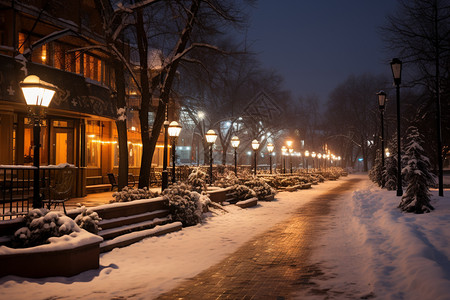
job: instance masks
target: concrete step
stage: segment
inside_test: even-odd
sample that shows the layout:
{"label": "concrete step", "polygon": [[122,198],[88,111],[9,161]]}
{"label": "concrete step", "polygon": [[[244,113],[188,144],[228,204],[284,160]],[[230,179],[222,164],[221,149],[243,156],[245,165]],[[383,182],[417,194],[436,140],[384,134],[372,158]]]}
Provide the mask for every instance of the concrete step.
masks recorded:
{"label": "concrete step", "polygon": [[123,217],[121,217],[110,219],[105,219],[99,222],[99,226],[104,230],[123,226],[147,221],[151,220],[155,218],[163,218],[169,215],[169,210],[156,210],[150,212]]}
{"label": "concrete step", "polygon": [[157,218],[143,222],[135,223],[118,227],[116,227],[104,230],[100,230],[98,234],[99,235],[104,238],[104,240],[112,239],[121,235],[122,235],[133,232],[134,231],[138,231],[151,228],[156,226],[157,225],[161,225],[170,222],[170,218],[168,217],[164,217],[166,218]]}

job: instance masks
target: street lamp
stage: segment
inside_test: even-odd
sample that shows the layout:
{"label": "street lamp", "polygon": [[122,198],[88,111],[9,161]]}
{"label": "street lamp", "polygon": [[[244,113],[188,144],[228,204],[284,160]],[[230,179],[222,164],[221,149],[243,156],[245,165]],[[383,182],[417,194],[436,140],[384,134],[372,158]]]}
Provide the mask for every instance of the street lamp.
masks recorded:
{"label": "street lamp", "polygon": [[313,169],[315,169],[315,163],[316,153],[314,152],[311,153],[313,164]]}
{"label": "street lamp", "polygon": [[181,131],[182,127],[178,122],[174,121],[172,121],[169,125],[168,129],[168,133],[169,135],[172,139],[172,181],[173,185],[175,182],[175,168],[176,162],[175,164],[176,156],[175,150],[176,144],[176,140],[179,135]]}
{"label": "street lamp", "polygon": [[308,150],[305,151],[306,165],[306,170],[308,174],[308,158],[310,154]]}
{"label": "street lamp", "polygon": [[401,82],[402,62],[398,58],[394,58],[390,63],[391,68],[394,80],[394,83],[396,87],[396,91],[397,113],[397,196],[402,196],[403,192],[402,187],[401,162],[401,150],[400,127],[400,86]]}
{"label": "street lamp", "polygon": [[[381,91],[377,93],[379,106],[380,111],[381,127],[381,144],[382,164],[382,169],[384,169],[385,165],[384,143],[384,114],[386,98],[386,93],[383,91]],[[385,184],[384,181],[384,176],[382,176],[382,186],[383,188]]]}
{"label": "street lamp", "polygon": [[285,167],[286,161],[285,155],[286,157],[287,148],[286,146],[282,146],[281,151],[282,151],[283,165],[283,173],[284,175],[286,171]]}
{"label": "street lamp", "polygon": [[211,129],[207,131],[207,132],[205,135],[207,142],[210,146],[210,168],[209,170],[210,184],[211,185],[213,181],[212,169],[213,157],[212,159],[213,149],[213,144],[214,144],[217,137],[217,135],[214,130]]}
{"label": "street lamp", "polygon": [[270,174],[272,174],[272,153],[274,149],[274,145],[272,143],[268,143],[267,146],[266,146],[269,153],[269,162]]}
{"label": "street lamp", "polygon": [[259,145],[260,145],[258,141],[256,139],[254,140],[253,140],[251,144],[252,148],[254,151],[254,174],[256,177],[257,169],[257,150],[259,149]]}
{"label": "street lamp", "polygon": [[41,80],[37,75],[28,75],[20,84],[20,86],[27,104],[31,109],[33,120],[33,133],[34,149],[33,166],[35,167],[34,172],[33,199],[33,208],[42,208],[42,200],[40,196],[40,145],[40,114],[41,108],[47,108],[49,105],[57,89],[57,87],[51,84]]}
{"label": "street lamp", "polygon": [[320,152],[317,156],[318,158],[318,165],[320,171],[321,168],[321,161],[322,155]]}
{"label": "street lamp", "polygon": [[234,149],[234,153],[235,175],[237,175],[237,149],[240,143],[240,141],[238,137],[237,136],[233,136],[231,140],[231,144]]}
{"label": "street lamp", "polygon": [[288,148],[290,155],[289,154],[290,158],[290,172],[292,175],[293,171],[292,166],[292,162],[293,148]]}

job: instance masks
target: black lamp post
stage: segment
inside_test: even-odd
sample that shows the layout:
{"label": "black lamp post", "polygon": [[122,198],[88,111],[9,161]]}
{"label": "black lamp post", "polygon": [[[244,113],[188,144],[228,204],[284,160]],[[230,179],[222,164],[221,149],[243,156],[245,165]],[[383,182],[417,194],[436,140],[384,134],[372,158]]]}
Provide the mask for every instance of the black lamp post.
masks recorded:
{"label": "black lamp post", "polygon": [[293,171],[292,160],[293,150],[295,149],[291,148],[288,148],[290,160],[290,172],[292,175]]}
{"label": "black lamp post", "polygon": [[311,153],[313,164],[313,169],[315,169],[315,163],[316,153],[314,152]]}
{"label": "black lamp post", "polygon": [[40,208],[43,206],[40,194],[40,144],[40,120],[41,108],[47,108],[49,105],[57,89],[54,85],[41,80],[37,75],[28,75],[20,84],[20,86],[27,104],[31,109],[31,113],[33,117],[33,140],[34,144],[33,146],[34,150],[33,165],[35,167],[34,172],[33,197],[33,208]]}
{"label": "black lamp post", "polygon": [[213,155],[213,144],[214,144],[217,137],[217,135],[214,130],[211,129],[207,131],[207,132],[205,135],[207,142],[210,146],[210,152],[209,156],[210,164],[209,173],[210,181],[210,185],[212,184],[213,180],[212,168],[213,160],[212,153]]}
{"label": "black lamp post", "polygon": [[256,176],[257,172],[257,150],[259,149],[259,145],[260,145],[258,141],[256,139],[254,140],[253,140],[251,145],[253,150],[254,150],[254,176]]}
{"label": "black lamp post", "polygon": [[240,141],[238,137],[237,136],[233,136],[231,140],[231,144],[234,149],[234,167],[235,175],[237,175],[237,149],[240,143]]}
{"label": "black lamp post", "polygon": [[169,125],[168,129],[168,133],[172,140],[172,183],[174,184],[176,180],[175,172],[176,158],[176,148],[175,150],[176,144],[176,140],[179,135],[181,131],[182,127],[178,122],[174,121],[172,121]]}
{"label": "black lamp post", "polygon": [[[379,106],[380,111],[381,129],[381,140],[382,168],[384,171],[385,163],[385,157],[384,148],[385,150],[384,143],[384,114],[386,98],[386,93],[383,91],[381,91],[377,93]],[[384,176],[382,176],[382,186],[383,188],[385,184],[384,180]]]}
{"label": "black lamp post", "polygon": [[269,162],[270,174],[272,174],[272,153],[274,149],[274,145],[272,143],[268,143],[267,146],[266,146],[269,153]]}
{"label": "black lamp post", "polygon": [[305,154],[306,166],[306,171],[308,174],[308,158],[310,154],[308,150],[306,150],[304,156]]}
{"label": "black lamp post", "polygon": [[286,172],[286,168],[285,166],[286,164],[286,160],[287,148],[286,146],[282,146],[281,151],[282,151],[283,165],[283,174],[287,173]]}
{"label": "black lamp post", "polygon": [[401,149],[400,126],[400,86],[401,82],[402,62],[398,58],[394,58],[390,63],[396,89],[397,114],[397,196],[402,196],[403,192],[402,187],[401,164]]}
{"label": "black lamp post", "polygon": [[168,186],[168,172],[167,168],[168,164],[168,138],[169,140],[168,133],[169,122],[167,119],[164,123],[164,144],[163,163],[163,167],[161,181],[162,179],[162,185],[161,190],[164,191]]}

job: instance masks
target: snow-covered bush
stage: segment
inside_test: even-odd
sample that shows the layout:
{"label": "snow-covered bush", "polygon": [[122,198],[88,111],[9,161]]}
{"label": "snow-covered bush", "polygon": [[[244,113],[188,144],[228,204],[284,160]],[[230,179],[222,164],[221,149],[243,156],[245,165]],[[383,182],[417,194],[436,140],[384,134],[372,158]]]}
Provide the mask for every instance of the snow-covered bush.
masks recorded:
{"label": "snow-covered bush", "polygon": [[263,180],[258,178],[252,178],[254,179],[244,182],[244,185],[248,187],[254,191],[258,200],[264,200],[267,196],[274,195],[276,192],[270,185]]}
{"label": "snow-covered bush", "polygon": [[75,221],[65,215],[61,212],[55,211],[50,211],[44,208],[31,210],[25,217],[25,227],[19,228],[14,234],[12,241],[12,247],[19,248],[31,247],[49,243],[48,239],[52,237],[58,237],[69,234],[73,232],[78,232],[80,229],[75,222]]}
{"label": "snow-covered bush", "polygon": [[236,185],[230,188],[230,193],[235,202],[246,200],[257,196],[254,190],[245,185]]}
{"label": "snow-covered bush", "polygon": [[154,192],[150,191],[146,186],[142,189],[135,189],[127,187],[124,187],[121,191],[115,192],[113,194],[114,199],[111,200],[110,203],[119,202],[125,202],[142,199],[147,199],[154,198],[158,196],[158,192]]}
{"label": "snow-covered bush", "polygon": [[430,196],[429,187],[435,184],[434,176],[430,171],[431,166],[428,158],[424,154],[424,150],[421,145],[423,144],[423,139],[417,128],[413,126],[410,126],[407,131],[405,152],[405,156],[404,156],[406,163],[402,170],[402,174],[407,182],[407,188],[398,207],[404,211],[409,212],[420,213],[429,212],[434,209],[430,202]]}
{"label": "snow-covered bush", "polygon": [[192,172],[188,177],[187,183],[191,186],[192,190],[196,191],[196,192],[200,193],[206,189],[207,174],[199,168],[195,168]]}
{"label": "snow-covered bush", "polygon": [[383,186],[383,180],[384,180],[383,176],[383,172],[382,157],[381,158],[382,153],[381,153],[380,149],[377,149],[376,154],[376,156],[374,164],[368,174],[371,181],[375,183],[379,186]]}
{"label": "snow-covered bush", "polygon": [[208,196],[200,194],[198,192],[189,190],[189,186],[183,183],[175,184],[164,190],[162,194],[164,198],[168,200],[168,207],[173,220],[182,222],[183,226],[190,226],[198,224],[202,221],[202,213],[207,211],[208,206],[211,202]]}
{"label": "snow-covered bush", "polygon": [[82,210],[80,214],[76,216],[74,220],[77,225],[81,228],[85,229],[85,230],[94,234],[97,234],[99,230],[98,224],[102,219],[98,216],[97,212],[92,211],[91,209],[87,209],[86,207],[82,206],[81,208]]}
{"label": "snow-covered bush", "polygon": [[235,185],[239,183],[239,179],[238,179],[233,171],[226,170],[222,176],[218,176],[220,177],[215,181],[215,185],[224,188],[229,187]]}

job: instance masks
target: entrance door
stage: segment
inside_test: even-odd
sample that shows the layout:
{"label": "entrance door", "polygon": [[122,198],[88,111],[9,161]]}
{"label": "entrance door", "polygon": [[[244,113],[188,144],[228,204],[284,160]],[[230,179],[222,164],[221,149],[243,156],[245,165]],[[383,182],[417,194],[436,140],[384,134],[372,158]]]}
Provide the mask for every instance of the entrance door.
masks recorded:
{"label": "entrance door", "polygon": [[63,127],[60,125],[68,125],[69,122],[60,122],[56,123],[54,120],[54,125],[58,125],[62,127],[53,127],[52,142],[52,155],[51,159],[52,163],[57,165],[63,163],[67,163],[74,164],[74,135],[72,127]]}

